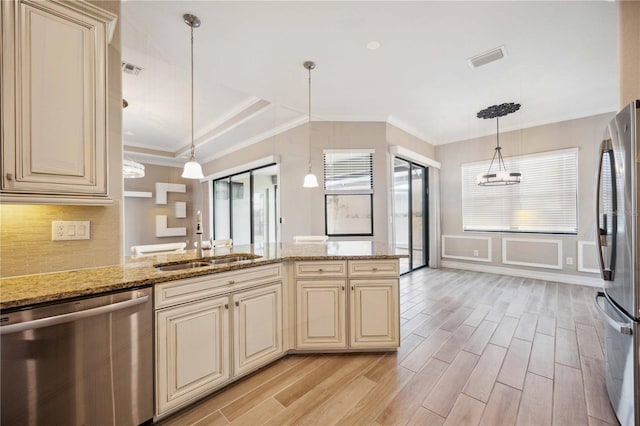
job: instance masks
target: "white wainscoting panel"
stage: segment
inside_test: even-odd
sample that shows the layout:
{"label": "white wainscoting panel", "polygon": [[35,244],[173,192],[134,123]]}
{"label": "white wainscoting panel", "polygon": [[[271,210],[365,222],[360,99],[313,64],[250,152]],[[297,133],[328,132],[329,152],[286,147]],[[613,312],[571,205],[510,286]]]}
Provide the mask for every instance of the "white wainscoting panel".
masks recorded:
{"label": "white wainscoting panel", "polygon": [[[491,237],[465,236],[463,235],[442,235],[442,257],[447,258],[476,261],[481,262],[492,262],[492,243]],[[465,240],[472,240],[477,243],[479,240],[483,240],[486,245],[486,250],[487,256],[485,257],[468,256],[450,253],[447,252],[447,246],[446,242],[448,239]]]}
{"label": "white wainscoting panel", "polygon": [[[510,238],[502,238],[502,263],[507,264],[551,269],[562,269],[563,249],[562,240],[540,239]],[[536,253],[548,253],[549,250],[554,250],[553,263],[541,261],[536,261],[537,256]],[[516,251],[513,246],[517,244],[521,244],[526,243],[526,250]]]}
{"label": "white wainscoting panel", "polygon": [[[592,241],[578,241],[578,271],[583,272],[599,274],[600,272],[599,267],[597,264],[597,250],[596,243]],[[585,267],[585,258],[588,260],[593,258],[594,260]],[[585,252],[587,254],[585,257]]]}

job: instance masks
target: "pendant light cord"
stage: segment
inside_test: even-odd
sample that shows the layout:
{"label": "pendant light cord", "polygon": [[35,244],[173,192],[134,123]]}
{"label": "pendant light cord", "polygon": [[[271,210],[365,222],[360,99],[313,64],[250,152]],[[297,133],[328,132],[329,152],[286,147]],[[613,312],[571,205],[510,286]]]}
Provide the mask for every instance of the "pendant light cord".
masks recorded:
{"label": "pendant light cord", "polygon": [[311,173],[311,137],[311,81],[311,71],[312,67],[310,65],[308,68],[308,111],[309,133],[309,160],[308,165],[309,173]]}
{"label": "pendant light cord", "polygon": [[194,40],[193,33],[194,29],[192,24],[190,27],[191,29],[190,34],[191,32],[191,146],[190,151],[191,155],[191,159],[195,158],[194,130]]}

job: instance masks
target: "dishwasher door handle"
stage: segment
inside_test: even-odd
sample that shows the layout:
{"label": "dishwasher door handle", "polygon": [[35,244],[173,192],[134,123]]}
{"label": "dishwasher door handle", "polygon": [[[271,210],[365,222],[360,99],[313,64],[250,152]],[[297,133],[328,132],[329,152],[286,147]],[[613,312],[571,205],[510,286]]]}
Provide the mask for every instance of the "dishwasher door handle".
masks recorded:
{"label": "dishwasher door handle", "polygon": [[[621,334],[632,335],[632,328],[624,323],[618,322],[611,318],[605,311],[598,301],[599,298],[605,298],[607,303],[611,304],[606,298],[605,293],[600,291],[595,293],[594,302],[596,307],[602,315],[606,322],[613,328]],[[619,311],[615,306],[614,307],[615,311]]]}
{"label": "dishwasher door handle", "polygon": [[149,299],[148,295],[133,299],[115,303],[70,313],[53,316],[4,326],[0,327],[0,335],[19,332],[51,326],[103,314],[112,312],[146,303]]}

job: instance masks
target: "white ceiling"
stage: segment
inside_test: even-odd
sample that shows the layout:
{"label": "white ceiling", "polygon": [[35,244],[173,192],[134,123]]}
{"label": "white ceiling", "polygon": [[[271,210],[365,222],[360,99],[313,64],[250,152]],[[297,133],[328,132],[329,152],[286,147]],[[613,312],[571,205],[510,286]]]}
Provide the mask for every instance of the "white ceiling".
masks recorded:
{"label": "white ceiling", "polygon": [[[123,74],[123,94],[130,106],[123,111],[124,151],[156,150],[143,156],[148,162],[178,160],[190,143],[190,93],[189,28],[182,20],[183,13],[195,13],[203,22],[195,31],[195,131],[198,158],[204,162],[307,121],[307,72],[301,64],[308,59],[318,64],[312,75],[312,120],[361,121],[387,121],[435,145],[495,133],[495,121],[476,119],[476,113],[487,106],[511,101],[523,104],[520,111],[501,120],[501,132],[612,111],[618,107],[617,32],[617,4],[606,1],[479,1],[349,2],[137,1],[129,0],[122,3],[122,60],[144,67],[139,76]],[[467,58],[504,44],[508,54],[505,59],[471,70]],[[372,52],[365,47],[372,39],[381,42],[381,48]]]}

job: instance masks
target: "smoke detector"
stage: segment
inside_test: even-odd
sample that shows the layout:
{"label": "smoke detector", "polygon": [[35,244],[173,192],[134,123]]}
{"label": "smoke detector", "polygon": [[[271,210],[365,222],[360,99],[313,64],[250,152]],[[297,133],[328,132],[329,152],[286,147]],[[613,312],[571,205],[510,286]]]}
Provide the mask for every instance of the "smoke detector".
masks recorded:
{"label": "smoke detector", "polygon": [[468,64],[472,68],[476,68],[498,60],[502,59],[507,56],[507,54],[505,46],[501,46],[479,54],[467,59]]}
{"label": "smoke detector", "polygon": [[121,65],[123,72],[127,74],[131,74],[137,76],[143,69],[143,67],[135,65],[130,63],[122,62]]}

